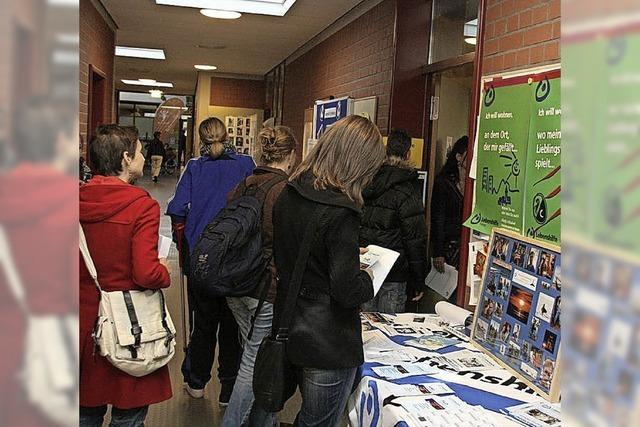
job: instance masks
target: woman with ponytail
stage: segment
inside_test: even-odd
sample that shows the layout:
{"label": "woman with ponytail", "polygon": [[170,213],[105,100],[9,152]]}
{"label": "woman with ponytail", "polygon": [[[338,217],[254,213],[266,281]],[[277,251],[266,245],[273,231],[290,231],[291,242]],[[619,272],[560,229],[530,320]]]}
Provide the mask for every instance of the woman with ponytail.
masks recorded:
{"label": "woman with ponytail", "polygon": [[[189,276],[189,255],[206,226],[226,204],[227,195],[241,181],[252,174],[255,165],[251,157],[237,154],[229,144],[225,125],[220,119],[212,117],[203,121],[198,128],[201,142],[200,157],[190,160],[178,182],[174,197],[170,200],[166,214],[171,216],[175,237],[181,249],[183,273]],[[182,371],[189,395],[194,398],[203,398],[205,386],[210,379],[214,359],[216,342],[219,341],[219,363],[218,376],[222,386],[219,401],[223,407],[228,403],[237,374],[241,349],[239,345],[237,325],[228,307],[224,298],[210,298],[201,296],[188,289],[190,316],[190,341],[182,367]]]}
{"label": "woman with ponytail", "polygon": [[[286,185],[296,157],[296,140],[289,128],[281,126],[263,128],[258,137],[258,143],[261,151],[259,165],[254,172],[245,182],[246,186],[238,186],[230,196],[231,199],[242,195],[242,189],[251,186],[257,186],[265,196],[262,212],[262,232],[263,254],[269,261],[265,275],[262,281],[252,295],[244,297],[228,297],[227,302],[238,324],[243,344],[243,353],[240,367],[228,408],[226,409],[222,425],[232,427],[249,426],[278,426],[276,413],[269,413],[254,405],[253,382],[253,373],[256,355],[261,342],[271,329],[276,292],[277,277],[273,257],[273,211],[276,201]],[[250,337],[251,322],[254,318],[254,327]],[[264,302],[259,306],[261,298]]]}

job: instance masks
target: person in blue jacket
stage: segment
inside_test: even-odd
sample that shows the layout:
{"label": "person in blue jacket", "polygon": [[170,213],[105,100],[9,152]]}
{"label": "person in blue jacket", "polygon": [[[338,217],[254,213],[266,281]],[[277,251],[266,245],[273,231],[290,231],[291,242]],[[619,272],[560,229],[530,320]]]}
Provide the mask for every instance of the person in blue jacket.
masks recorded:
{"label": "person in blue jacket", "polygon": [[[185,273],[189,278],[189,254],[207,225],[219,212],[225,206],[228,193],[246,177],[251,176],[256,165],[250,156],[238,154],[227,143],[228,137],[224,123],[217,118],[212,117],[203,121],[199,127],[199,134],[202,144],[199,157],[189,161],[177,185],[175,194],[168,204],[167,215],[171,216],[176,238],[181,247],[182,265]],[[241,349],[238,339],[238,327],[224,297],[216,298],[200,296],[189,287],[188,291],[190,314],[190,340],[182,367],[182,371],[187,391],[192,398],[203,398],[205,385],[211,378],[211,372],[214,360],[216,341],[219,345],[219,361],[218,376],[221,383],[219,402],[222,407],[227,405],[235,383],[241,355]]]}

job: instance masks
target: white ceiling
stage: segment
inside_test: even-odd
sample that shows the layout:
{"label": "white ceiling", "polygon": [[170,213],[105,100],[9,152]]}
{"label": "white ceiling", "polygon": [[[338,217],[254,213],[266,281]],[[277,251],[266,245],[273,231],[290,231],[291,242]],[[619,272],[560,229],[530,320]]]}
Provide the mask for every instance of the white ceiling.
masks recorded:
{"label": "white ceiling", "polygon": [[297,0],[284,17],[247,14],[236,20],[223,20],[207,18],[199,13],[199,9],[156,5],[154,0],[101,0],[117,25],[117,45],[165,49],[166,60],[158,60],[116,57],[116,88],[122,90],[136,90],[143,91],[149,88],[122,84],[119,80],[145,78],[174,83],[174,88],[165,91],[174,94],[193,94],[198,72],[192,67],[196,64],[209,64],[218,66],[217,73],[226,74],[263,75],[305,43],[363,0]]}

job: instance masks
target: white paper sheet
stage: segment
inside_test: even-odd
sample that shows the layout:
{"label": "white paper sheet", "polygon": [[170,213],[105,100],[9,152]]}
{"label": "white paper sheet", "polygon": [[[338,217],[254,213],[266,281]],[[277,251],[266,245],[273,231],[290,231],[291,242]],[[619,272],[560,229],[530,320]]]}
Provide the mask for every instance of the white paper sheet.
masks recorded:
{"label": "white paper sheet", "polygon": [[374,373],[379,376],[391,380],[419,375],[428,375],[438,373],[438,369],[424,363],[403,363],[401,364],[396,364],[392,366],[383,366],[371,368]]}
{"label": "white paper sheet", "polygon": [[378,256],[377,262],[371,267],[374,276],[373,280],[374,296],[378,293],[384,281],[388,275],[400,254],[395,251],[374,245],[370,245],[366,248],[374,254]]}
{"label": "white paper sheet", "polygon": [[158,258],[167,258],[169,254],[172,242],[173,241],[169,238],[165,236],[161,235],[159,235],[158,246]]}
{"label": "white paper sheet", "polygon": [[389,394],[392,394],[397,397],[430,395],[428,394],[437,395],[454,394],[454,391],[447,385],[441,382],[420,384],[397,384],[381,381],[385,389],[389,390]]}
{"label": "white paper sheet", "polygon": [[438,293],[448,299],[453,293],[457,287],[458,273],[454,267],[444,263],[444,273],[440,273],[433,266],[425,281],[425,285]]}

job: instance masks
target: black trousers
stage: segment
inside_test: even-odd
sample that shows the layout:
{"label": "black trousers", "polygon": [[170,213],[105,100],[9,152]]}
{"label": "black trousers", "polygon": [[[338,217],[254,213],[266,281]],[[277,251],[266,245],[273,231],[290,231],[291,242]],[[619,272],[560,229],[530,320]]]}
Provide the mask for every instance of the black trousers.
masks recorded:
{"label": "black trousers", "polygon": [[182,367],[182,371],[185,382],[193,389],[203,389],[211,378],[211,373],[215,357],[216,344],[218,344],[219,351],[218,360],[218,377],[223,388],[233,388],[241,360],[242,350],[239,340],[238,326],[232,313],[228,306],[224,297],[216,298],[207,297],[193,291],[192,287],[188,285],[188,295],[190,323],[190,340]]}

